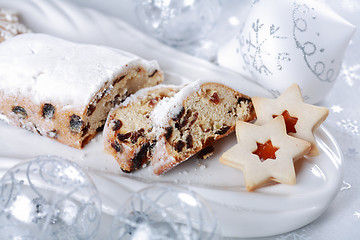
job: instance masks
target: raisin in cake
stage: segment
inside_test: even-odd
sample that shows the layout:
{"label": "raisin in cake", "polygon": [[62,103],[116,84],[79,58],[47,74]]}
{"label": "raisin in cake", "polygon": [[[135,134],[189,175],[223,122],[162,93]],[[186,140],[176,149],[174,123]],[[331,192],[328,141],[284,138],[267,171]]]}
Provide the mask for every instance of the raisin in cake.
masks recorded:
{"label": "raisin in cake", "polygon": [[150,114],[157,104],[161,99],[172,97],[180,88],[179,86],[159,85],[158,86],[146,88],[141,90],[127,98],[122,104],[110,111],[103,133],[104,137],[104,141],[105,151],[113,155],[118,162],[121,169],[125,172],[131,172],[140,168],[148,163],[148,162],[152,147],[156,141],[156,136],[153,131],[153,126],[152,122],[149,118]]}
{"label": "raisin in cake", "polygon": [[155,174],[159,175],[170,169],[189,158],[201,150],[211,145],[217,140],[229,134],[234,131],[237,120],[250,121],[255,118],[255,112],[250,97],[244,95],[220,83],[213,82],[197,81],[185,87],[172,98],[159,103],[151,114],[151,119],[157,127],[157,141],[152,153],[151,161],[151,165]]}
{"label": "raisin in cake", "polygon": [[18,15],[14,12],[10,10],[4,9],[0,9],[0,43],[14,36],[19,34],[31,32],[28,28],[21,23],[19,22]]}
{"label": "raisin in cake", "polygon": [[142,88],[153,86],[163,81],[163,75],[155,61],[146,61],[134,55],[105,47],[73,43],[43,34],[29,34],[18,35],[0,44],[0,118],[6,120],[9,124],[25,128],[31,131],[54,139],[60,142],[76,148],[81,148],[93,138],[97,132],[102,130],[109,112],[111,108],[123,101],[126,97]]}

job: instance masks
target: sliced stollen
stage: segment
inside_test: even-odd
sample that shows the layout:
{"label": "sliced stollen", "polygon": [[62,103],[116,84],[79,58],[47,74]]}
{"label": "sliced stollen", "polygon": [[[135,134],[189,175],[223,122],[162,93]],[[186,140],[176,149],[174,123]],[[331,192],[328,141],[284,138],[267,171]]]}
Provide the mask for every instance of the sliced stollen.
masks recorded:
{"label": "sliced stollen", "polygon": [[32,32],[31,31],[31,30],[21,23],[20,24],[19,18],[16,12],[13,11],[8,9],[4,9],[0,8],[0,43],[6,40],[19,34]]}
{"label": "sliced stollen", "polygon": [[186,160],[201,150],[212,145],[216,141],[224,137],[233,132],[237,121],[252,121],[255,117],[255,112],[252,103],[251,98],[236,91],[220,83],[199,80],[190,84],[183,88],[171,98],[165,99],[160,102],[151,113],[150,117],[156,129],[157,141],[152,151],[151,164],[153,171],[156,175],[160,175]]}
{"label": "sliced stollen", "polygon": [[110,109],[121,102],[128,96],[142,88],[156,85],[163,81],[163,74],[156,61],[147,61],[129,53],[99,46],[73,43],[43,34],[20,34],[0,44],[0,118],[5,120],[11,125],[25,128],[31,131],[54,139],[64,144],[77,148],[81,148],[93,138],[97,132],[101,131]]}
{"label": "sliced stollen", "polygon": [[149,117],[154,108],[162,99],[171,97],[180,90],[180,86],[159,85],[153,87],[145,88],[130,96],[122,103],[117,107],[111,110],[109,114],[103,131],[105,151],[114,156],[123,171],[128,173],[134,171],[147,165],[151,154],[151,150],[156,142],[156,136],[153,130],[154,125],[153,124]]}

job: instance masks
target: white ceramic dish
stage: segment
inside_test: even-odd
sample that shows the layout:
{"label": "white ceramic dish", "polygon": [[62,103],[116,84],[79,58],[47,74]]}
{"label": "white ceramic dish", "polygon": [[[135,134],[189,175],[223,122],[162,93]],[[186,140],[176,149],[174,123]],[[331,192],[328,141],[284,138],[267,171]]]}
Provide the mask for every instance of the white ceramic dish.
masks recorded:
{"label": "white ceramic dish", "polygon": [[[98,135],[91,143],[82,150],[77,150],[20,129],[9,127],[5,122],[0,122],[0,157],[2,173],[19,161],[46,154],[57,155],[75,161],[89,171],[102,196],[104,216],[113,215],[130,194],[153,183],[168,182],[188,187],[204,197],[219,219],[223,235],[229,237],[257,237],[274,235],[294,230],[311,222],[324,212],[337,193],[342,179],[342,156],[336,142],[324,128],[320,128],[315,134],[320,148],[320,156],[305,159],[296,163],[297,183],[294,187],[277,184],[263,188],[251,193],[246,192],[242,172],[219,163],[218,158],[223,152],[235,143],[235,135],[230,136],[216,144],[214,156],[206,160],[191,159],[160,177],[154,177],[147,168],[133,174],[125,174],[120,171],[115,160],[102,151],[102,136]],[[18,10],[26,24],[36,32],[42,32],[74,41],[87,43],[100,44],[129,51],[148,59],[157,59],[165,72],[168,83],[183,83],[198,78],[217,79],[250,96],[269,96],[266,91],[254,83],[243,78],[239,75],[201,60],[179,52],[150,38],[118,19],[111,18],[92,10],[79,8],[66,1],[46,0],[0,0],[0,6],[9,7]],[[99,238],[106,235],[106,229],[102,228]]]}

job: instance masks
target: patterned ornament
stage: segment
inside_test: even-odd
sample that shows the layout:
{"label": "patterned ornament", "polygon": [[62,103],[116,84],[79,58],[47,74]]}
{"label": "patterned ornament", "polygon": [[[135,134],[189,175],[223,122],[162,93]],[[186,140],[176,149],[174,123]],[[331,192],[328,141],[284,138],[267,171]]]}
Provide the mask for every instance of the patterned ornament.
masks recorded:
{"label": "patterned ornament", "polygon": [[221,239],[220,228],[217,221],[212,213],[198,196],[194,193],[188,190],[182,188],[164,184],[158,184],[135,193],[122,207],[114,219],[110,233],[111,233],[110,239],[115,240],[135,239],[160,240],[200,239],[209,240],[214,240]]}
{"label": "patterned ornament", "polygon": [[159,40],[169,45],[178,46],[192,44],[202,39],[212,30],[220,15],[221,4],[220,6],[220,0],[155,0],[135,0],[137,17],[139,21],[147,32]]}
{"label": "patterned ornament", "polygon": [[331,89],[340,71],[344,52],[355,30],[354,26],[344,20],[322,1],[306,0],[284,0],[268,1],[260,0],[255,2],[243,28],[235,38],[219,49],[218,56],[219,64],[238,72],[261,84],[276,97],[292,83],[296,83],[301,87],[304,100],[310,103],[316,103],[322,100]]}
{"label": "patterned ornament", "polygon": [[83,239],[94,239],[97,233],[99,227],[101,215],[101,199],[95,186],[88,176],[81,170],[79,166],[69,161],[55,157],[47,157],[43,156],[30,161],[23,162],[15,166],[7,171],[1,180],[0,205],[0,235],[2,239],[52,239],[56,240],[61,239],[68,239],[72,240]]}

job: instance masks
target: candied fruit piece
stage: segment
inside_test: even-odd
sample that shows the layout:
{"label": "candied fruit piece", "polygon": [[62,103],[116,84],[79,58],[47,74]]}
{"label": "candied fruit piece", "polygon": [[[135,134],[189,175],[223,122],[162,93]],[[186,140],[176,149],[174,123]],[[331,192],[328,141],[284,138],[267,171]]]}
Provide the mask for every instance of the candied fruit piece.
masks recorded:
{"label": "candied fruit piece", "polygon": [[117,119],[113,119],[111,122],[111,125],[110,125],[113,131],[115,131],[119,130],[122,126],[123,125],[121,120]]}
{"label": "candied fruit piece", "polygon": [[230,128],[230,126],[224,126],[222,127],[218,130],[215,132],[215,134],[222,135],[226,133]]}
{"label": "candied fruit piece", "polygon": [[193,148],[193,139],[192,135],[189,134],[186,138],[186,144],[187,148]]}
{"label": "candied fruit piece", "polygon": [[83,128],[84,123],[81,118],[77,115],[74,114],[70,116],[70,127],[71,131],[76,133],[80,133],[82,126]]}
{"label": "candied fruit piece", "polygon": [[185,143],[183,141],[179,140],[175,145],[175,150],[178,152],[183,151],[181,150],[185,147]]}
{"label": "candied fruit piece", "polygon": [[212,155],[213,155],[214,151],[214,146],[212,145],[210,145],[208,146],[203,149],[198,153],[197,158],[202,159],[206,159]]}
{"label": "candied fruit piece", "polygon": [[91,104],[90,106],[89,104],[86,115],[88,116],[92,115],[95,110],[96,110],[96,106],[95,106]]}
{"label": "candied fruit piece", "polygon": [[127,139],[131,136],[131,132],[129,132],[124,134],[118,133],[117,136],[118,140],[121,141],[125,141]]}
{"label": "candied fruit piece", "polygon": [[143,137],[145,136],[144,134],[145,130],[142,128],[137,131],[135,131],[131,134],[131,138],[130,138],[132,143],[136,143],[137,142],[139,137]]}
{"label": "candied fruit piece", "polygon": [[116,141],[115,141],[111,143],[111,147],[115,149],[116,152],[122,152],[122,146]]}
{"label": "candied fruit piece", "polygon": [[172,126],[168,127],[164,130],[166,131],[165,136],[166,140],[167,140],[171,137],[173,132],[173,128],[171,127]]}
{"label": "candied fruit piece", "polygon": [[45,103],[42,110],[42,116],[46,119],[52,119],[54,116],[55,112],[55,108],[52,104],[48,103]]}
{"label": "candied fruit piece", "polygon": [[150,78],[154,76],[158,71],[157,68],[153,73],[148,76]]}
{"label": "candied fruit piece", "polygon": [[210,99],[210,101],[214,103],[216,105],[218,105],[220,103],[220,99],[217,93],[215,92],[214,92]]}
{"label": "candied fruit piece", "polygon": [[19,106],[16,106],[12,108],[12,110],[15,114],[19,116],[19,118],[23,119],[27,117],[27,113],[25,109],[23,107]]}

